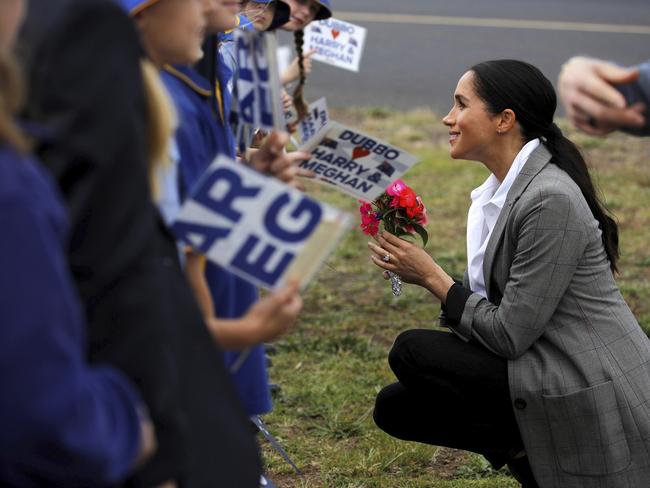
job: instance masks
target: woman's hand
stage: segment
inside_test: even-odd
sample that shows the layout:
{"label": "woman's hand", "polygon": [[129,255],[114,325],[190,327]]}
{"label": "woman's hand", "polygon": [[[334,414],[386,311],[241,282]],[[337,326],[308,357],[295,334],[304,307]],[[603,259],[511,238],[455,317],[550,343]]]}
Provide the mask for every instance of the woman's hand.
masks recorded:
{"label": "woman's hand", "polygon": [[369,241],[368,246],[373,253],[371,259],[375,265],[385,270],[398,274],[403,281],[424,287],[440,299],[442,303],[446,302],[447,293],[455,282],[423,249],[412,243],[386,232],[381,232],[375,237],[377,244]]}

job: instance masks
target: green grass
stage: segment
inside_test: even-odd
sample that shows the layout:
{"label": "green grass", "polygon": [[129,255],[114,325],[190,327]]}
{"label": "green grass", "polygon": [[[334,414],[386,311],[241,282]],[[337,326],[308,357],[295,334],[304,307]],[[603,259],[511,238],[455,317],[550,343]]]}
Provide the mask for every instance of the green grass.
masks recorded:
{"label": "green grass", "polygon": [[[423,290],[406,284],[403,296],[397,299],[370,261],[366,243],[369,239],[356,228],[349,233],[305,293],[305,307],[298,325],[279,345],[270,371],[272,379],[283,387],[275,400],[275,411],[265,418],[272,433],[276,434],[303,473],[300,477],[267,445],[263,446],[270,477],[282,487],[358,487],[508,488],[519,486],[504,470],[495,473],[482,457],[448,449],[398,441],[378,430],[372,422],[372,408],[376,392],[394,380],[385,357],[397,333],[413,327],[435,327],[440,306]],[[470,191],[484,180],[488,173],[480,163],[452,160],[448,157],[446,131],[435,114],[425,110],[399,113],[380,107],[335,112],[333,118],[401,146],[419,157],[420,161],[404,178],[423,197],[430,216],[428,252],[452,275],[460,276],[465,267],[465,227]],[[621,228],[621,273],[618,284],[643,328],[650,333],[650,229],[650,141],[622,136],[596,139],[568,132],[585,152],[605,200],[618,218]],[[308,192],[323,200],[357,214],[356,200],[311,183]]]}

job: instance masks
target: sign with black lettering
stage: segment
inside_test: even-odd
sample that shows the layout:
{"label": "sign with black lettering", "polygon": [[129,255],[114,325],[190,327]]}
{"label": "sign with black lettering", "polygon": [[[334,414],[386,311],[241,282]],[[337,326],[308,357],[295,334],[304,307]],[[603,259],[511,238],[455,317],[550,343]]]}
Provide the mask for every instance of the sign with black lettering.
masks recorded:
{"label": "sign with black lettering", "polygon": [[299,149],[311,154],[309,161],[304,161],[299,165],[316,173],[316,180],[329,184],[353,197],[367,201],[372,201],[379,197],[392,182],[401,177],[412,166],[418,161],[415,157],[399,148],[383,141],[332,121],[314,137]]}
{"label": "sign with black lettering", "polygon": [[326,99],[324,97],[317,100],[309,105],[307,115],[303,120],[299,122],[298,127],[301,142],[305,144],[329,123],[329,116]]}
{"label": "sign with black lettering", "polygon": [[212,261],[257,286],[273,289],[283,286],[289,279],[297,279],[304,288],[333,249],[351,221],[349,214],[313,199],[299,191],[221,155],[209,168],[198,183],[191,197],[187,199],[171,228],[177,236]]}
{"label": "sign with black lettering", "polygon": [[313,59],[327,64],[358,73],[364,47],[367,30],[363,27],[333,18],[310,23],[305,29],[305,44],[306,52],[314,50]]}

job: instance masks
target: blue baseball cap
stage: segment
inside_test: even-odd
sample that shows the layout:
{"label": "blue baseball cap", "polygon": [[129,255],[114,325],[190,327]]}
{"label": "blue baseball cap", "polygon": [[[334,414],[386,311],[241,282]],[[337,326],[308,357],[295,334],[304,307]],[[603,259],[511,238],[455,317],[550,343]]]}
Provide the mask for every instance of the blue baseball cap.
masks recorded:
{"label": "blue baseball cap", "polygon": [[160,0],[118,0],[117,3],[125,9],[129,14],[129,15],[134,16],[141,12],[152,5],[158,2]]}

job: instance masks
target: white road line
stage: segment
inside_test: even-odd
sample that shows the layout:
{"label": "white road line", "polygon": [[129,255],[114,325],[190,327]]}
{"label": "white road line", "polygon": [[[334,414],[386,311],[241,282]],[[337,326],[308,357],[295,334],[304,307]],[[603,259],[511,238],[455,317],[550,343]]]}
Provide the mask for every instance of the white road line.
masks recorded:
{"label": "white road line", "polygon": [[400,24],[410,24],[438,26],[484,27],[501,28],[583,32],[650,35],[650,26],[596,23],[549,21],[519,19],[487,18],[440,16],[353,12],[336,10],[336,18],[352,22],[370,22]]}

